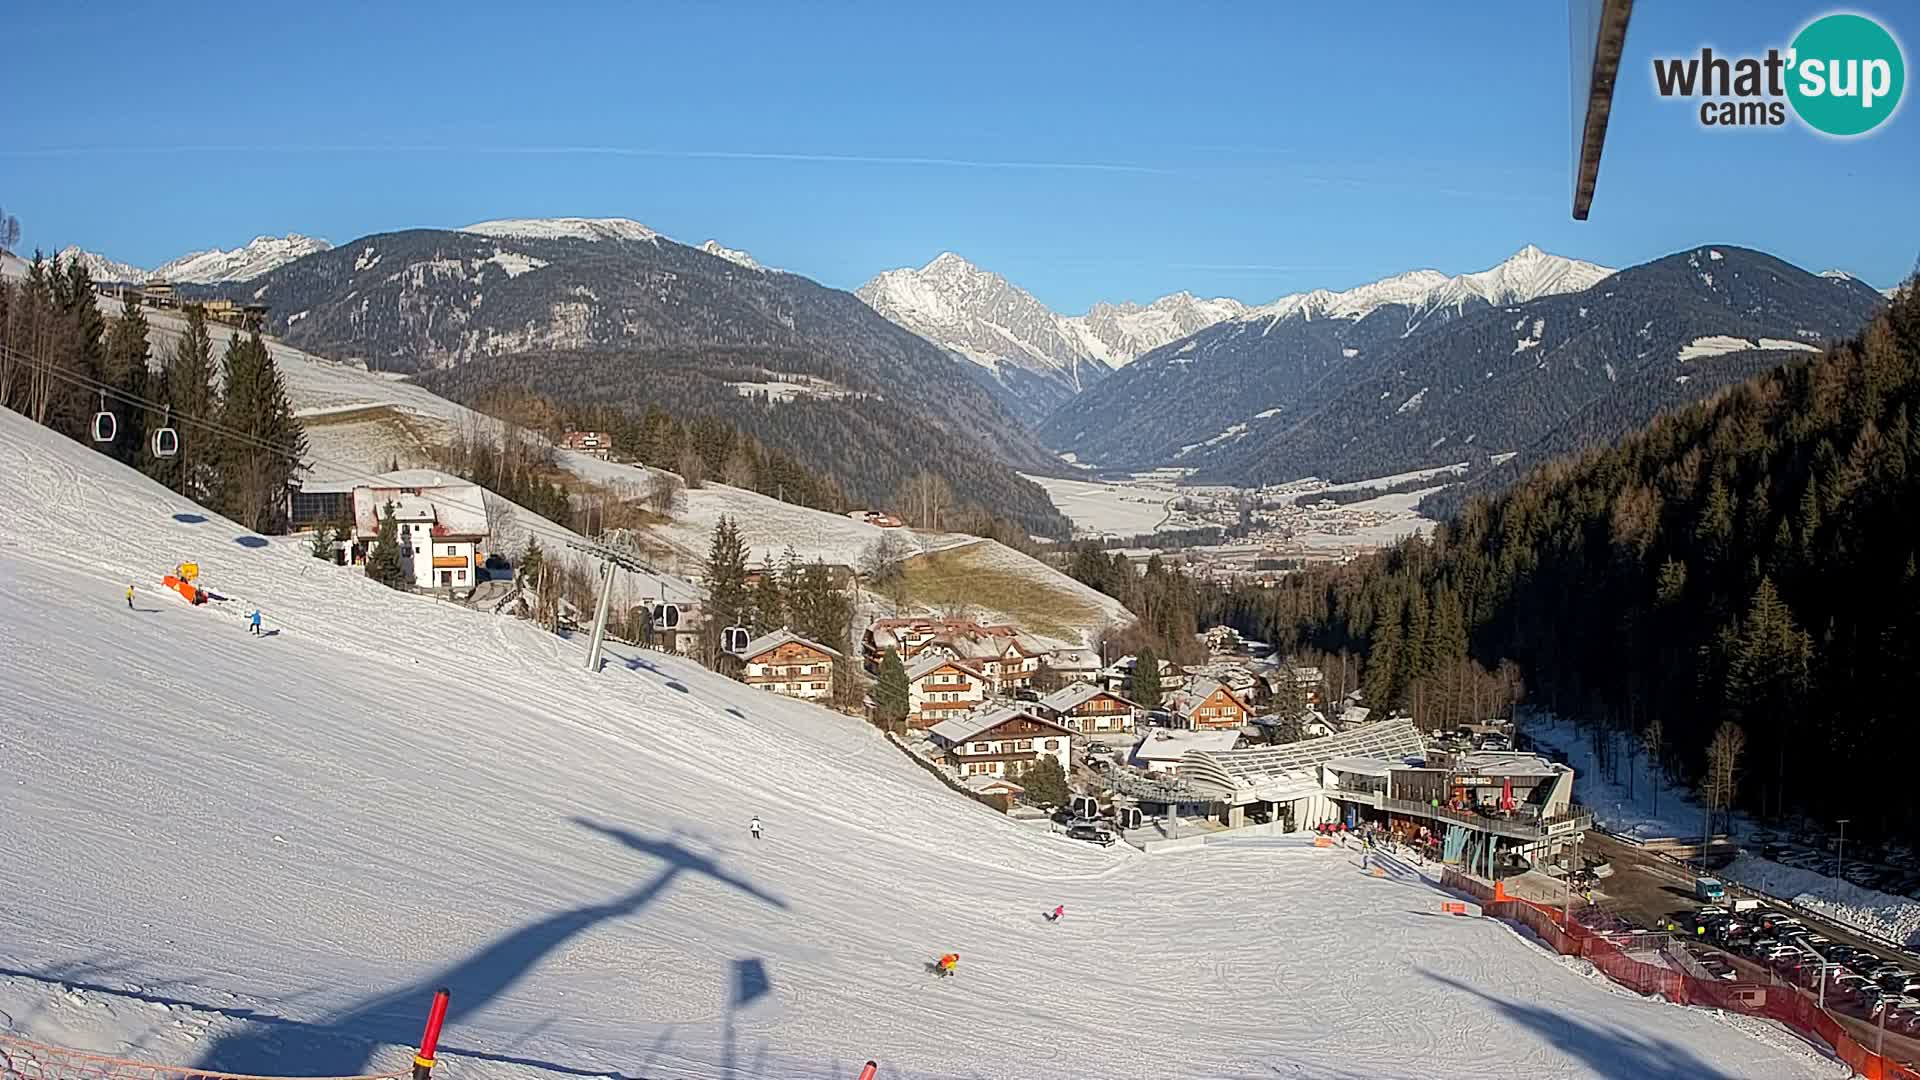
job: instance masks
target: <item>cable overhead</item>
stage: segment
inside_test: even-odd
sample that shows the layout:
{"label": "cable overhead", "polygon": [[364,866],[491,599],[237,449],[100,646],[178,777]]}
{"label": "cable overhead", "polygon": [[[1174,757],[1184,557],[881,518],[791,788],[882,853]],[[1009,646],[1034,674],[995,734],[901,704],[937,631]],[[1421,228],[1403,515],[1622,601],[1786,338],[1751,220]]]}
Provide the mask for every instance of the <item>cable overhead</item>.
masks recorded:
{"label": "cable overhead", "polygon": [[[310,471],[313,464],[325,465],[349,480],[379,481],[381,474],[362,471],[364,467],[345,463],[310,454],[302,456],[283,445],[269,442],[249,433],[234,429],[208,418],[181,415],[172,418],[174,423],[190,425],[258,449],[281,456]],[[153,411],[170,413],[170,405],[139,396],[0,343],[0,355],[41,371],[52,377],[119,402]],[[527,533],[545,537],[557,544],[579,550],[605,561],[618,560],[627,564],[626,568],[658,578],[674,577],[627,553],[539,521],[521,522]]]}

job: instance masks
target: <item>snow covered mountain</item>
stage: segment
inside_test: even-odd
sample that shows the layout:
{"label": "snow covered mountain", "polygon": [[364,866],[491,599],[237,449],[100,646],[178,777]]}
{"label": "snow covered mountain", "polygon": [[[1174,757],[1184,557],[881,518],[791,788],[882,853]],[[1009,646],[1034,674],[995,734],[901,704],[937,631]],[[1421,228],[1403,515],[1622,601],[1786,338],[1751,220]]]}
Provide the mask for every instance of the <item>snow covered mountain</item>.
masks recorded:
{"label": "snow covered mountain", "polygon": [[210,283],[224,281],[249,281],[305,256],[329,250],[331,246],[325,239],[290,234],[284,237],[258,236],[244,246],[229,251],[216,249],[188,254],[156,268],[151,275],[179,283]]}
{"label": "snow covered mountain", "polygon": [[985,270],[948,251],[919,269],[905,268],[882,272],[855,293],[883,316],[982,369],[987,383],[1022,417],[1037,422],[1058,405],[1149,350],[1244,309],[1237,300],[1202,300],[1182,292],[1145,306],[1100,304],[1083,316],[1062,316],[1000,275]]}
{"label": "snow covered mountain", "polygon": [[258,236],[244,246],[230,250],[211,249],[187,254],[148,271],[72,245],[58,253],[62,259],[79,258],[88,268],[95,281],[142,283],[155,278],[183,284],[210,284],[215,282],[252,280],[304,256],[329,250],[331,246],[323,239],[291,234],[284,237]]}
{"label": "snow covered mountain", "polygon": [[1584,290],[1611,275],[1609,268],[1546,253],[1530,244],[1490,270],[1454,275],[1421,268],[1341,291],[1318,289],[1289,295],[1240,312],[1150,352],[1093,389],[1059,405],[1040,426],[1042,435],[1056,450],[1073,452],[1080,461],[1119,466],[1191,465],[1193,453],[1246,436],[1251,420],[1268,420],[1292,408],[1309,390],[1330,392],[1365,370],[1374,358],[1415,335],[1441,327],[1469,313]]}
{"label": "snow covered mountain", "polygon": [[751,270],[766,271],[770,269],[760,264],[746,251],[725,246],[712,238],[699,245],[699,250]]}
{"label": "snow covered mountain", "polygon": [[55,258],[63,262],[78,261],[85,266],[95,282],[119,282],[138,283],[146,281],[150,276],[149,272],[128,264],[116,261],[96,253],[86,251],[76,246],[70,246],[59,251]]}
{"label": "snow covered mountain", "polygon": [[557,239],[574,239],[592,241],[614,240],[644,242],[656,242],[662,234],[639,222],[623,218],[585,218],[563,217],[536,219],[505,219],[481,222],[464,227],[457,231],[501,238],[546,240]]}
{"label": "snow covered mountain", "polygon": [[1091,354],[1111,367],[1118,368],[1159,347],[1220,322],[1243,314],[1248,307],[1234,298],[1203,299],[1184,291],[1168,295],[1143,306],[1132,302],[1095,304],[1086,314],[1065,318]]}
{"label": "snow covered mountain", "polygon": [[1450,276],[1433,269],[1414,270],[1340,292],[1321,289],[1284,296],[1268,304],[1253,308],[1238,317],[1243,321],[1327,318],[1359,320],[1383,307],[1394,306],[1408,308],[1412,316],[1406,329],[1410,334],[1428,315],[1438,312],[1457,314],[1473,307],[1521,303],[1544,296],[1583,291],[1615,271],[1592,263],[1549,254],[1530,244],[1487,271]]}

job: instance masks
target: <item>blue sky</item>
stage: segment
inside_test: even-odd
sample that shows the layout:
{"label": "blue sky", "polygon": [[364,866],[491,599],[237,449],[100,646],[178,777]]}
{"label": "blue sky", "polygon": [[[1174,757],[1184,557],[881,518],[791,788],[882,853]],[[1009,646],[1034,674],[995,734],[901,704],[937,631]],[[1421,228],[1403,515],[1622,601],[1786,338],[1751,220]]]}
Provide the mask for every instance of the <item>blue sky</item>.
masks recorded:
{"label": "blue sky", "polygon": [[[1749,244],[1814,270],[1841,266],[1883,287],[1910,272],[1920,248],[1912,191],[1920,168],[1920,118],[1911,102],[1875,136],[1841,144],[1800,129],[1705,132],[1689,106],[1653,96],[1649,57],[1781,45],[1824,5],[1769,2],[1637,5],[1592,220],[1571,221],[1567,5],[1547,0],[1493,4],[821,4],[493,4],[27,5],[8,14],[8,121],[0,136],[0,204],[22,220],[24,249],[78,244],[141,265],[267,233],[303,232],[342,243],[366,233],[511,216],[627,216],[690,244],[713,238],[840,288],[950,249],[1007,276],[1064,312],[1104,299],[1147,299],[1181,289],[1260,302],[1300,288],[1347,286],[1422,265],[1453,272],[1486,268],[1529,241],[1559,253],[1624,266],[1699,243]],[[1893,27],[1913,61],[1920,11],[1887,2],[1859,8]]]}

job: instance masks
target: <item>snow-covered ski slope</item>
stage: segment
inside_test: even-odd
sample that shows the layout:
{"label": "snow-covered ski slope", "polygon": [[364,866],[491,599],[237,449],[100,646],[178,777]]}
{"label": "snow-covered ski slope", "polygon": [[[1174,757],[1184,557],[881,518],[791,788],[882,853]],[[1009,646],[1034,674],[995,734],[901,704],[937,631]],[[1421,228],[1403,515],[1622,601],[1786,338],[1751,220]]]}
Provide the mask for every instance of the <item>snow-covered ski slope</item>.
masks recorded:
{"label": "snow-covered ski slope", "polygon": [[[1609,990],[1494,922],[1437,916],[1438,895],[1416,880],[1367,878],[1338,853],[1283,839],[1157,857],[1096,848],[1025,828],[942,788],[858,721],[746,688],[669,657],[616,651],[601,674],[582,671],[580,647],[524,625],[393,592],[305,556],[296,541],[261,541],[79,445],[0,413],[0,970],[0,1024],[45,1038],[230,1071],[328,1075],[404,1066],[431,988],[454,990],[441,1068],[456,1079],[564,1076],[850,1078],[872,1056],[886,1077],[1636,1077],[1831,1077],[1836,1068],[1783,1035]],[[191,609],[156,585],[166,567],[190,557],[225,602]],[[948,949],[962,954],[958,978],[935,982],[921,965]],[[271,637],[249,637],[242,619],[257,601]],[[763,842],[745,836],[752,814],[768,825]],[[1053,926],[1039,915],[1059,902],[1068,916]]]}

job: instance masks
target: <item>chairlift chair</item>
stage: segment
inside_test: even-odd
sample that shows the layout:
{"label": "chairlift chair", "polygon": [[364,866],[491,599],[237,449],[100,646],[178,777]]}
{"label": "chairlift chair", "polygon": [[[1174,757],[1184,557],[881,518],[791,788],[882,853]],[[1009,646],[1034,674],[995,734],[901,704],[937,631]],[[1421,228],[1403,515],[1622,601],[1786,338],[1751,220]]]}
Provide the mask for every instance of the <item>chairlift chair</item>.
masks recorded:
{"label": "chairlift chair", "polygon": [[153,431],[151,438],[151,450],[154,457],[161,458],[170,458],[177,455],[179,447],[178,431],[170,425],[170,407],[167,407],[162,426]]}
{"label": "chairlift chair", "polygon": [[99,395],[100,409],[94,416],[92,422],[92,440],[98,443],[109,443],[115,440],[117,432],[117,420],[114,414],[107,410],[104,398],[104,391]]}

